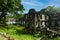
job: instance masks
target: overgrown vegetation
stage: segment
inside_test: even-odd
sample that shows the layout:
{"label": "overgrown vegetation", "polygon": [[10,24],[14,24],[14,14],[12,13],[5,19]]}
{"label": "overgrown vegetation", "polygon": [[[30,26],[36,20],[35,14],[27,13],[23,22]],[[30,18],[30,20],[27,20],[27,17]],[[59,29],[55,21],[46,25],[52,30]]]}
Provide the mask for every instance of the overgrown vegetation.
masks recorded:
{"label": "overgrown vegetation", "polygon": [[37,40],[37,38],[30,34],[26,34],[24,31],[24,27],[16,25],[9,25],[5,27],[0,27],[0,32],[7,33],[7,35],[11,36],[12,37],[16,40]]}
{"label": "overgrown vegetation", "polygon": [[37,40],[42,37],[42,40],[50,40],[48,39],[53,40],[60,40],[60,37],[58,36],[54,38],[50,39],[52,38],[50,38],[46,35],[42,34],[43,35],[39,34],[32,35],[30,34],[26,34],[24,31],[24,27],[23,26],[15,25],[9,25],[5,27],[1,27],[0,25],[0,32],[7,33],[8,36],[12,37],[16,40]]}

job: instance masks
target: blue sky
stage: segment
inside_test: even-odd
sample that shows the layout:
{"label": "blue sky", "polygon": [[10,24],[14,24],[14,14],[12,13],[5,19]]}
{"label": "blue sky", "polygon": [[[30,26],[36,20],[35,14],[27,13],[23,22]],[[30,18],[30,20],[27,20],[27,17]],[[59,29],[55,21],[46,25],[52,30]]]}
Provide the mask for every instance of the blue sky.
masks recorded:
{"label": "blue sky", "polygon": [[60,7],[60,0],[22,0],[22,3],[25,9],[24,13],[28,13],[29,9],[33,8],[37,11],[39,11],[43,8],[48,7],[46,6],[51,6]]}

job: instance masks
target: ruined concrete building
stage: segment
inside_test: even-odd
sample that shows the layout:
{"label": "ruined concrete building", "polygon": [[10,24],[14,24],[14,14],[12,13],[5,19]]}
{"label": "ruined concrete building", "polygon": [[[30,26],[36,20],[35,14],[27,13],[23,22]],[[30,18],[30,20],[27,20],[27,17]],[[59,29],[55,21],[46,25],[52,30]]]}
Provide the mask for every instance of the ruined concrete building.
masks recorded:
{"label": "ruined concrete building", "polygon": [[[41,31],[42,30],[43,31],[43,29],[45,29],[44,31],[47,30],[47,31],[51,31],[51,32],[60,33],[59,29],[60,30],[60,13],[53,13],[53,14],[45,13],[45,14],[43,13],[35,11],[34,9],[31,9],[29,10],[28,14],[25,14],[25,16],[24,16],[25,18],[24,19],[25,19],[25,29],[26,29],[26,31],[28,31],[29,33],[33,33],[33,34],[36,33],[37,31]],[[49,30],[49,29],[51,29]],[[51,31],[52,30],[52,31]]]}
{"label": "ruined concrete building", "polygon": [[50,27],[52,29],[56,29],[54,30],[60,29],[60,13],[55,13],[57,14],[48,14],[49,18],[47,24],[48,22],[48,26],[46,27]]}
{"label": "ruined concrete building", "polygon": [[36,33],[37,28],[39,29],[37,30],[41,30],[38,28],[42,28],[41,29],[45,27],[46,26],[46,22],[44,22],[48,20],[48,16],[39,12],[37,12],[33,9],[30,9],[27,15],[26,13],[24,17],[25,17],[25,25],[26,31],[28,31],[30,33]]}

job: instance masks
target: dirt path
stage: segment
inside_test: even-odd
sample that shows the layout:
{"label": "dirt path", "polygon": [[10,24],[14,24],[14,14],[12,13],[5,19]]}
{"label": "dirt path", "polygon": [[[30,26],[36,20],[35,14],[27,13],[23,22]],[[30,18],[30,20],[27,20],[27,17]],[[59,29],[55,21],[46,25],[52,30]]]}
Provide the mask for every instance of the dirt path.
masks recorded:
{"label": "dirt path", "polygon": [[0,40],[15,40],[13,38],[6,35],[6,33],[4,33],[0,32]]}

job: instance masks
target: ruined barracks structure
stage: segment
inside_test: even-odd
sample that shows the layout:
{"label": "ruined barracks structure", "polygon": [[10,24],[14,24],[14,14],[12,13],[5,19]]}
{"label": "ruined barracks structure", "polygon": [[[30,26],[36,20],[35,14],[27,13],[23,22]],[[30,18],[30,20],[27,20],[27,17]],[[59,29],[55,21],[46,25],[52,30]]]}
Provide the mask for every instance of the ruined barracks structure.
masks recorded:
{"label": "ruined barracks structure", "polygon": [[[50,14],[46,13],[48,14],[42,14],[44,13],[37,12],[33,9],[30,9],[27,15],[26,13],[24,16],[25,23],[25,27],[26,31],[28,31],[30,33],[36,33],[37,29],[38,31],[44,28],[48,28],[46,30],[49,28],[52,29],[56,30],[59,29],[60,23],[60,17],[59,19],[60,15],[59,13],[54,14]],[[55,28],[56,28],[57,29],[55,29]]]}
{"label": "ruined barracks structure", "polygon": [[29,31],[30,34],[31,32],[34,33],[36,32],[37,28],[39,29],[37,30],[41,30],[39,28],[41,28],[41,29],[45,27],[46,25],[45,21],[49,20],[48,19],[48,16],[40,13],[41,12],[37,12],[33,9],[30,9],[28,13],[29,14],[25,14],[25,27],[27,30],[25,31]]}

